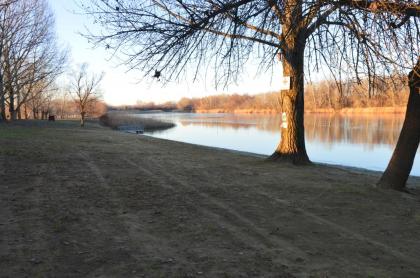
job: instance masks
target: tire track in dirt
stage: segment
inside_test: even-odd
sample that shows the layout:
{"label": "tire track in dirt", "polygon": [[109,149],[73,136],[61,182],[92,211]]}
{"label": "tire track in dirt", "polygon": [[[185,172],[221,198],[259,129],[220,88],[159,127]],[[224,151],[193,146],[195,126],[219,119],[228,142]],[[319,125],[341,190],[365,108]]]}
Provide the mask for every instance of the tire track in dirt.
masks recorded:
{"label": "tire track in dirt", "polygon": [[[405,262],[416,266],[419,264],[419,260],[414,259],[407,255],[384,243],[375,240],[354,231],[348,228],[333,222],[323,217],[319,216],[304,209],[295,206],[289,201],[275,197],[275,193],[270,193],[259,190],[258,191],[254,190],[253,194],[257,194],[266,198],[280,205],[287,207],[287,209],[292,210],[296,212],[301,214],[306,217],[311,221],[320,225],[327,225],[332,229],[340,233],[344,234],[350,239],[355,239],[360,241],[374,246],[395,257]],[[202,172],[201,175],[205,175],[208,180],[214,178],[205,172]],[[205,196],[209,196],[206,193]]]}
{"label": "tire track in dirt", "polygon": [[[276,247],[281,254],[282,263],[292,267],[296,264],[295,258],[306,258],[308,254],[286,241],[275,237],[270,237],[266,231],[260,228],[250,220],[231,208],[226,204],[206,193],[205,193],[174,176],[167,174],[163,171],[159,171],[159,173],[154,173],[152,169],[159,169],[159,165],[152,161],[147,161],[149,168],[134,162],[128,158],[123,159],[128,164],[143,172],[147,176],[156,180],[159,185],[175,192],[177,191],[177,186],[195,194],[201,199],[200,206],[195,205],[199,211],[208,217],[215,219],[215,223],[225,228],[233,237],[256,250],[261,249],[269,251]],[[189,199],[192,205],[197,201],[189,197]],[[214,211],[215,208],[223,213]],[[163,177],[165,182],[161,181]],[[155,178],[159,175],[159,179]],[[170,184],[175,184],[175,186]]]}
{"label": "tire track in dirt", "polygon": [[348,238],[355,239],[372,245],[384,251],[401,260],[416,266],[419,264],[419,260],[416,260],[397,250],[388,245],[372,239],[345,227],[324,218],[301,208],[295,207],[289,201],[275,197],[271,194],[264,192],[255,192],[255,193],[263,196],[281,205],[286,206],[290,209],[300,213],[305,216],[309,218],[316,223],[322,225],[326,225],[335,230],[343,234],[346,234]]}
{"label": "tire track in dirt", "polygon": [[[22,272],[35,274],[40,272],[43,267],[40,263],[47,258],[39,258],[37,253],[47,249],[47,244],[41,236],[42,232],[45,228],[40,221],[42,213],[41,208],[42,195],[40,189],[44,183],[47,164],[41,162],[36,172],[31,175],[36,175],[32,182],[24,185],[19,185],[6,183],[2,189],[7,194],[1,194],[3,198],[5,197],[7,201],[1,201],[1,215],[0,224],[1,234],[0,257],[5,257],[4,264],[9,260],[13,260],[13,265],[20,268],[9,268],[11,277],[24,274]],[[24,165],[19,165],[16,169],[20,170],[24,169]],[[9,165],[12,170],[13,165]],[[16,175],[20,175],[17,171]]]}
{"label": "tire track in dirt", "polygon": [[[365,244],[369,244],[393,257],[410,264],[414,266],[418,265],[418,261],[394,248],[393,247],[356,232],[346,227],[310,212],[302,208],[298,208],[288,201],[271,195],[267,192],[262,192],[259,190],[253,190],[255,194],[257,194],[282,206],[284,206],[288,209],[300,214],[311,222],[318,225],[327,226],[338,234],[345,235],[346,239],[357,240]],[[225,211],[240,220],[244,225],[248,225],[252,231],[255,225],[252,221],[240,215],[235,209],[229,208],[225,204],[214,198],[210,194],[205,193],[173,176],[169,176],[164,170],[158,173],[159,177],[163,177],[167,180],[182,186],[187,189],[193,191],[201,197],[201,198],[209,200],[213,205]],[[157,164],[154,160],[150,159],[147,162],[149,169],[157,169],[162,168],[164,165]],[[213,179],[213,177],[208,175],[204,170],[199,175],[205,176],[209,180]],[[152,170],[148,170],[145,174],[149,176],[154,174]],[[128,164],[140,166],[133,162],[126,161]],[[170,162],[158,162],[161,163],[165,163],[170,167]],[[235,228],[233,228],[231,232],[235,232]],[[183,171],[190,171],[187,168]],[[257,227],[260,231],[265,232]],[[262,234],[257,231],[257,234]],[[305,254],[300,256],[305,257]]]}
{"label": "tire track in dirt", "polygon": [[[255,238],[252,237],[245,234],[241,231],[237,231],[237,227],[234,227],[231,223],[224,220],[222,216],[208,209],[201,206],[194,205],[195,199],[194,201],[191,197],[185,196],[190,202],[190,204],[197,208],[197,209],[207,217],[217,219],[216,223],[219,223],[219,226],[222,226],[229,231],[231,235],[237,234],[241,234],[241,235],[248,240],[242,240],[238,238],[238,241],[240,241],[245,245],[249,245],[249,242],[254,242]],[[124,161],[128,164],[134,167],[138,170],[144,173],[147,177],[155,180],[156,184],[164,188],[173,192],[177,192],[177,188],[169,183],[180,185],[179,182],[171,178],[170,183],[166,182],[162,182],[161,180],[156,178],[156,174],[144,167],[138,164],[127,158],[124,158]],[[261,244],[267,247],[270,246],[270,242],[264,239],[260,243],[252,245],[255,248],[261,248]],[[196,193],[196,190],[193,191]]]}
{"label": "tire track in dirt", "polygon": [[[34,215],[34,216],[38,216],[42,215],[42,209],[41,207],[43,199],[44,201],[42,190],[45,185],[46,180],[45,177],[48,170],[50,168],[48,164],[42,163],[38,169],[37,176],[32,184],[33,191],[30,195],[30,199],[34,206],[34,210],[30,213]],[[32,247],[33,251],[42,250],[48,250],[48,243],[40,236],[44,235],[39,231],[35,234],[31,234],[33,235],[31,247]],[[34,227],[38,227],[40,229],[46,229],[44,223],[33,217],[31,217],[32,222],[36,223],[30,223],[30,220],[27,228],[29,233],[34,230]],[[30,258],[31,262],[37,264],[41,259],[46,260],[49,258],[38,258],[34,257]]]}
{"label": "tire track in dirt", "polygon": [[[159,238],[150,233],[145,233],[144,229],[139,233],[140,224],[134,215],[127,214],[123,214],[118,216],[116,220],[120,223],[118,226],[123,226],[128,235],[130,249],[134,246],[138,249],[145,251],[149,257],[159,258],[164,260],[165,259],[177,257],[178,263],[186,264],[188,263],[177,255],[175,250],[169,247],[169,243],[167,243],[165,239]],[[114,200],[121,200],[117,192],[110,185],[104,176],[101,170],[86,151],[80,151],[79,155],[87,166],[90,171],[94,174],[100,185],[105,191],[108,196],[108,201],[112,202],[114,207],[121,212],[123,209],[122,205]],[[134,257],[138,261],[144,261],[144,256],[137,254],[134,252],[130,252],[130,256]],[[154,246],[165,245],[165,250],[163,251]],[[113,225],[117,224],[113,221],[111,221]]]}
{"label": "tire track in dirt", "polygon": [[10,246],[12,232],[12,225],[17,226],[10,222],[12,219],[12,214],[10,208],[11,207],[10,202],[11,196],[9,187],[6,183],[7,180],[5,175],[6,169],[5,161],[4,157],[0,154],[0,180],[2,181],[0,191],[0,237],[0,266],[8,260],[9,260],[10,254],[11,253]]}
{"label": "tire track in dirt", "polygon": [[[323,217],[319,216],[304,209],[296,207],[290,202],[286,200],[278,198],[266,192],[258,191],[254,191],[254,194],[257,194],[275,202],[280,205],[285,206],[289,209],[299,213],[318,225],[326,225],[337,232],[345,235],[349,239],[354,239],[374,246],[379,249],[400,260],[415,266],[419,265],[419,261],[405,254],[386,244],[373,239],[356,232],[346,227],[333,222]],[[210,195],[201,191],[190,185],[181,181],[174,176],[170,176],[163,171],[158,174],[162,177],[164,175],[167,180],[175,182],[185,188],[193,191],[201,197],[208,200],[216,206],[224,210],[252,229],[260,236],[263,238],[267,238],[264,234],[263,230],[259,228],[247,218],[242,216],[237,212]],[[148,163],[156,168],[160,167],[155,161],[149,160]],[[210,176],[203,171],[200,175],[207,175],[207,179],[211,180],[213,177]],[[133,166],[135,165],[140,166],[131,161],[127,160],[125,161]],[[305,257],[305,253],[300,250],[300,257]],[[281,239],[277,239],[277,240],[281,244],[285,242]],[[153,173],[149,170],[146,175],[153,175]],[[290,243],[285,245],[290,248]],[[293,246],[293,249],[298,250],[298,248]]]}
{"label": "tire track in dirt", "polygon": [[5,159],[3,155],[0,155],[0,176],[2,179],[3,180],[4,180],[6,171],[5,168]]}
{"label": "tire track in dirt", "polygon": [[[264,192],[260,190],[254,190],[253,194],[257,194],[277,203],[278,204],[287,207],[287,209],[292,210],[303,215],[312,221],[320,225],[327,225],[332,229],[340,233],[345,234],[349,238],[358,240],[362,242],[367,243],[374,246],[395,257],[405,262],[416,266],[419,264],[419,260],[414,259],[407,255],[384,243],[375,240],[354,231],[348,228],[333,222],[323,217],[319,216],[304,209],[295,206],[289,201],[275,197],[275,194],[273,193]],[[213,177],[204,172],[199,174],[205,175],[208,180],[212,179]]]}

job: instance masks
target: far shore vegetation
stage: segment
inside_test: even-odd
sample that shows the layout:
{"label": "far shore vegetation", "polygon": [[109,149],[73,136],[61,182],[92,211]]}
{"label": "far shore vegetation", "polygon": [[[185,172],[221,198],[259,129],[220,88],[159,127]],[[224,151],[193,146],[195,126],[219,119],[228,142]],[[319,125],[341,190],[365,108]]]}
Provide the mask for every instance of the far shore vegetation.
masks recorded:
{"label": "far shore vegetation", "polygon": [[[394,77],[392,78],[384,78],[377,82],[376,86],[369,86],[366,81],[356,82],[347,82],[339,86],[333,81],[326,81],[307,83],[305,91],[305,112],[332,113],[336,112],[347,113],[405,113],[409,92],[406,82],[403,77]],[[135,105],[130,105],[111,107],[111,109],[124,110],[148,110],[177,111],[221,113],[260,113],[275,114],[281,111],[281,94],[278,92],[269,92],[254,95],[242,94],[222,94],[197,98],[183,98],[177,102],[168,102],[160,104],[156,104],[152,102],[139,102]]]}

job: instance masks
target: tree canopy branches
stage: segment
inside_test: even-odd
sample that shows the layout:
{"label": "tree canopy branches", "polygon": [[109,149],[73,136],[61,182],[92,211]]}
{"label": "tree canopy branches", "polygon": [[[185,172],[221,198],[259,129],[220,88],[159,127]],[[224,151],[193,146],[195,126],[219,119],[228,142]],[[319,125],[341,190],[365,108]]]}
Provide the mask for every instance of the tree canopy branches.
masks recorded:
{"label": "tree canopy branches", "polygon": [[103,73],[99,75],[88,73],[88,64],[82,64],[78,70],[73,72],[70,87],[70,93],[73,99],[77,106],[81,116],[81,125],[83,128],[85,121],[85,117],[90,107],[100,100],[101,95],[99,87],[104,75]]}
{"label": "tree canopy branches", "polygon": [[61,74],[67,57],[67,52],[58,48],[53,27],[54,25],[54,17],[48,6],[47,1],[27,0],[11,0],[2,3],[0,7],[0,107],[2,118],[5,118],[6,114],[5,107],[8,106],[10,119],[15,119],[19,116],[21,105],[31,103],[35,112],[34,106],[41,98],[41,94],[46,92],[50,88],[57,76]]}
{"label": "tree canopy branches", "polygon": [[218,81],[226,83],[232,81],[241,73],[243,64],[251,57],[257,58],[262,68],[267,69],[275,63],[274,57],[279,53],[285,54],[290,45],[286,44],[290,29],[298,30],[302,37],[300,46],[306,49],[307,66],[317,69],[326,64],[335,76],[344,76],[356,75],[358,79],[368,76],[374,76],[376,72],[387,72],[391,74],[395,71],[412,67],[419,52],[419,4],[409,0],[391,1],[374,0],[370,1],[346,0],[301,0],[285,1],[267,0],[263,1],[241,0],[203,0],[199,1],[187,0],[144,0],[140,1],[118,0],[92,0],[84,8],[103,29],[102,33],[87,36],[98,45],[117,51],[131,67],[141,69],[148,75],[158,69],[169,79],[177,77],[188,69],[206,68],[212,63]]}

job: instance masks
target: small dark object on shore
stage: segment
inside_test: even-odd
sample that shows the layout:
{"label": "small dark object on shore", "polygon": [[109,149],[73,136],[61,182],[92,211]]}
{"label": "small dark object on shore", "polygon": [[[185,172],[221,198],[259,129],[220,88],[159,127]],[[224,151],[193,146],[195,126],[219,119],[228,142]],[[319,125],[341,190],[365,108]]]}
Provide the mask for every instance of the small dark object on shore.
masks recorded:
{"label": "small dark object on shore", "polygon": [[119,125],[117,128],[118,130],[123,131],[128,133],[143,134],[144,132],[144,127],[139,125]]}
{"label": "small dark object on shore", "polygon": [[54,115],[50,115],[48,118],[48,121],[55,121],[55,116]]}

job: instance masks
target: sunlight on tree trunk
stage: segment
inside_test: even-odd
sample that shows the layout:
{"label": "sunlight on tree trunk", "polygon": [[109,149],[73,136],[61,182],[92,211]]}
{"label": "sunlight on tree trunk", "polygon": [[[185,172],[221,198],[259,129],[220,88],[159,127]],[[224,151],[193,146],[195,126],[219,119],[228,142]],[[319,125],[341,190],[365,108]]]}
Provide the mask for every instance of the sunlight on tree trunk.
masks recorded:
{"label": "sunlight on tree trunk", "polygon": [[402,191],[405,187],[408,178],[411,171],[416,153],[419,145],[420,137],[420,57],[413,71],[409,75],[409,80],[410,92],[405,119],[396,147],[387,168],[378,183],[379,186],[385,188],[390,188]]}
{"label": "sunlight on tree trunk", "polygon": [[305,143],[304,124],[304,89],[303,66],[303,48],[302,51],[296,51],[299,52],[291,57],[291,64],[284,60],[284,74],[291,77],[291,89],[289,90],[282,91],[282,103],[283,121],[281,131],[281,140],[274,153],[270,156],[269,160],[287,160],[292,162],[295,164],[305,164],[310,163],[310,161],[306,151]]}
{"label": "sunlight on tree trunk", "polygon": [[289,34],[283,39],[284,43],[282,59],[283,75],[290,78],[290,89],[281,91],[282,105],[282,117],[281,140],[276,150],[269,158],[269,160],[282,160],[289,161],[295,164],[309,164],[310,162],[305,146],[304,121],[304,62],[305,36],[303,31],[294,23],[302,21],[302,4],[297,0],[290,0],[288,5],[285,10],[285,21],[283,25],[283,34]]}

